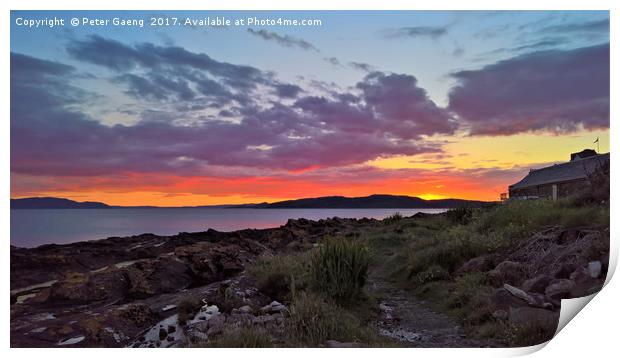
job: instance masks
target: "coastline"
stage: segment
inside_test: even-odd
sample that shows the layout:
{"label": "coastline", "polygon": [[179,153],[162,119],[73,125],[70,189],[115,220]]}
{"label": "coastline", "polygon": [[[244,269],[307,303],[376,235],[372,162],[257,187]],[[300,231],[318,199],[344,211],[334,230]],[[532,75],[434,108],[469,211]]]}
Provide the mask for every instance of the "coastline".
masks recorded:
{"label": "coastline", "polygon": [[[245,333],[260,336],[268,346],[323,346],[328,345],[422,347],[493,347],[540,343],[556,330],[561,298],[580,297],[599,290],[606,276],[609,238],[609,213],[604,207],[575,207],[543,201],[514,203],[485,209],[458,209],[439,214],[393,215],[384,219],[292,219],[280,227],[222,232],[214,230],[165,236],[146,234],[59,245],[52,244],[28,249],[11,246],[11,346],[148,347],[176,347],[198,344],[221,346],[240,334],[225,333],[240,325],[251,330]],[[315,293],[305,271],[318,251],[332,238],[363,245],[370,256],[366,288],[352,302],[343,306]],[[320,308],[322,318],[339,317],[351,331],[332,333],[340,343],[297,341],[288,336],[287,328],[301,304]],[[541,258],[532,248],[549,254]]]}

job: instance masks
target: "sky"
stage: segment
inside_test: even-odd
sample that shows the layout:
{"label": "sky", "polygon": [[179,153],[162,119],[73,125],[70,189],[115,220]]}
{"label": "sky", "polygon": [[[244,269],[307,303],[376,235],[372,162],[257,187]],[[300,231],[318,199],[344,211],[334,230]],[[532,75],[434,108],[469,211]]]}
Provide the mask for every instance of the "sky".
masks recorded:
{"label": "sky", "polygon": [[[82,201],[99,201],[114,205],[147,205],[170,206],[251,203],[333,195],[360,196],[375,194],[411,195],[428,199],[451,198],[495,200],[530,170],[569,160],[570,153],[598,146],[592,142],[599,137],[600,152],[609,152],[609,12],[605,11],[62,11],[12,11],[11,20],[11,197],[53,196]],[[320,19],[320,26],[235,25],[236,19]],[[65,27],[24,27],[24,20],[54,18],[65,19]],[[230,19],[232,26],[183,25],[186,18],[200,21],[208,17]],[[145,20],[144,27],[114,26],[112,18]],[[184,22],[173,26],[148,26],[152,17]],[[108,26],[81,25],[83,19],[110,19]],[[69,19],[80,18],[80,26],[71,26]]]}

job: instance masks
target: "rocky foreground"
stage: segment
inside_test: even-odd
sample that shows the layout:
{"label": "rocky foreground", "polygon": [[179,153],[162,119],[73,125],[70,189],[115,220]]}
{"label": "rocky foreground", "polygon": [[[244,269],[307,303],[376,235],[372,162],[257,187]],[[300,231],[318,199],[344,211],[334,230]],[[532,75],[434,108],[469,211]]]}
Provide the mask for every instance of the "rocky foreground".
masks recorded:
{"label": "rocky foreground", "polygon": [[[260,326],[279,325],[282,320],[283,305],[258,292],[244,272],[246,266],[262,255],[296,252],[310,249],[325,235],[355,236],[378,221],[371,219],[334,219],[311,221],[303,219],[293,220],[278,228],[259,230],[250,229],[226,233],[213,230],[195,233],[183,233],[173,236],[159,236],[150,234],[61,245],[47,245],[30,249],[11,247],[11,347],[166,347],[184,345],[188,335],[198,338],[221,331],[228,325],[254,324]],[[203,308],[182,327],[177,322],[177,307],[184,297],[202,297]]]}
{"label": "rocky foreground", "polygon": [[[258,289],[245,270],[263,255],[283,255],[311,250],[325,236],[378,238],[369,241],[376,263],[370,275],[369,292],[376,296],[379,314],[376,324],[377,332],[401,346],[500,346],[512,344],[489,339],[477,340],[471,332],[465,335],[463,327],[482,327],[486,324],[527,338],[537,332],[533,327],[548,327],[544,334],[552,334],[557,324],[562,299],[585,296],[601,289],[607,272],[609,253],[609,229],[598,227],[549,227],[523,240],[513,248],[490,253],[467,260],[448,275],[418,275],[406,282],[398,284],[387,273],[398,267],[398,255],[405,255],[420,234],[431,235],[426,227],[432,218],[444,220],[441,216],[418,214],[413,217],[380,221],[369,219],[290,220],[280,228],[226,232],[209,231],[165,236],[149,234],[62,245],[47,245],[30,249],[11,247],[11,347],[174,347],[199,345],[240,327],[267,332],[276,346],[288,346],[284,322],[288,302],[279,302]],[[431,310],[428,305],[403,291],[403,287],[416,288],[424,294],[430,281],[438,295],[436,301],[449,301],[449,307],[468,304],[467,300],[479,300],[474,312],[465,312],[465,321],[459,322]],[[469,297],[466,301],[458,282],[472,274],[482,276],[484,280],[467,288]],[[200,307],[188,316],[183,310],[184,301],[198,298]],[[357,347],[365,343],[326,341],[320,345],[330,347]]]}

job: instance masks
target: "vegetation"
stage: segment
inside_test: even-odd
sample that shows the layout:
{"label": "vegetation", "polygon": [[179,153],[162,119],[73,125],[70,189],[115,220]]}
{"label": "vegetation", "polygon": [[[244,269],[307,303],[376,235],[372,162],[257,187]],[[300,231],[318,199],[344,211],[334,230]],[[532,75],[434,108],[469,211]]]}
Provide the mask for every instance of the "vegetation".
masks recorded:
{"label": "vegetation", "polygon": [[465,207],[460,207],[462,208],[458,208],[447,210],[447,216],[448,220],[453,223],[465,225],[470,223],[474,215],[474,209]]}
{"label": "vegetation", "polygon": [[256,327],[243,326],[237,329],[233,329],[225,330],[221,335],[210,338],[208,341],[202,342],[196,345],[192,345],[191,347],[200,348],[268,348],[273,347],[272,339],[268,332],[262,328]]}
{"label": "vegetation", "polygon": [[409,277],[412,278],[433,266],[436,272],[440,268],[451,274],[468,260],[476,257],[515,248],[525,239],[529,238],[532,234],[546,227],[556,226],[563,227],[590,225],[596,225],[605,226],[609,225],[609,210],[603,207],[595,206],[573,206],[564,201],[555,203],[549,200],[516,201],[501,205],[485,211],[481,211],[472,216],[468,224],[446,225],[445,229],[436,232],[432,235],[422,237],[412,242],[410,249]]}
{"label": "vegetation", "polygon": [[339,239],[327,238],[323,243],[313,254],[310,261],[310,277],[311,283],[314,289],[340,302],[358,298],[367,279],[369,260],[369,255],[367,247],[358,241],[346,239]]}
{"label": "vegetation", "polygon": [[[460,208],[449,210],[446,214],[420,218],[406,218],[399,214],[395,214],[353,239],[327,238],[319,242],[320,246],[304,254],[266,257],[258,261],[250,270],[261,290],[272,297],[278,297],[289,304],[284,319],[286,336],[294,345],[315,346],[324,344],[326,340],[353,341],[371,345],[380,338],[375,328],[368,327],[369,322],[376,320],[378,313],[378,297],[390,293],[379,288],[365,291],[366,281],[379,279],[394,282],[411,295],[419,296],[439,310],[455,318],[475,337],[494,339],[511,346],[523,346],[541,343],[552,337],[556,327],[536,325],[515,326],[493,317],[493,309],[489,302],[496,289],[482,272],[466,273],[458,272],[464,263],[474,258],[512,253],[535,234],[552,227],[559,228],[609,226],[609,214],[608,197],[593,186],[578,195],[555,202],[550,200],[510,201],[501,205],[476,209]],[[595,243],[582,254],[597,258],[608,249]],[[604,180],[594,175],[592,181],[602,181],[604,186]],[[382,345],[389,344],[383,338]]]}
{"label": "vegetation", "polygon": [[389,222],[397,222],[403,219],[403,215],[399,212],[395,212],[395,213],[391,215],[384,219],[384,221]]}
{"label": "vegetation", "polygon": [[316,294],[304,292],[295,298],[286,313],[285,319],[286,331],[291,340],[307,346],[316,346],[323,343],[328,340],[351,341],[369,341],[369,332],[364,329],[359,319],[354,315],[326,300],[322,297]]}
{"label": "vegetation", "polygon": [[292,299],[292,293],[296,290],[302,289],[306,286],[309,257],[309,254],[297,254],[295,255],[289,255],[269,256],[259,259],[258,262],[249,269],[249,273],[255,278],[257,288],[272,298],[283,301],[288,301]]}
{"label": "vegetation", "polygon": [[[495,338],[510,346],[521,346],[538,344],[552,338],[555,328],[538,325],[522,326],[510,326],[493,318],[488,302],[495,289],[481,273],[455,274],[464,263],[473,258],[489,255],[513,252],[526,240],[530,239],[532,235],[551,227],[564,228],[587,226],[609,227],[609,209],[605,201],[591,200],[587,206],[582,198],[601,197],[595,188],[591,188],[572,197],[553,202],[545,199],[526,201],[510,201],[505,204],[482,210],[457,209],[447,212],[443,229],[427,231],[424,235],[417,235],[412,231],[416,239],[409,242],[408,273],[406,282],[416,295],[420,295],[430,302],[434,302],[436,307],[456,317],[477,336]],[[588,250],[595,251],[592,257],[599,257],[604,249],[592,246]]]}
{"label": "vegetation", "polygon": [[556,330],[555,324],[532,323],[525,325],[518,325],[500,324],[500,329],[499,334],[509,347],[523,347],[537,345],[552,339]]}
{"label": "vegetation", "polygon": [[[263,257],[248,270],[255,279],[257,287],[270,296],[290,303],[285,315],[285,331],[289,339],[297,345],[314,346],[322,344],[327,340],[356,341],[370,342],[378,340],[376,332],[372,332],[364,326],[376,304],[370,302],[363,294],[363,288],[367,280],[369,260],[368,248],[362,242],[342,238],[327,238],[322,241],[320,246],[304,254],[287,255]],[[358,303],[352,309],[352,302]]]}
{"label": "vegetation", "polygon": [[184,298],[179,302],[177,306],[178,314],[178,323],[181,325],[186,325],[187,321],[193,318],[194,316],[202,306],[202,301],[197,297],[193,296],[189,296]]}

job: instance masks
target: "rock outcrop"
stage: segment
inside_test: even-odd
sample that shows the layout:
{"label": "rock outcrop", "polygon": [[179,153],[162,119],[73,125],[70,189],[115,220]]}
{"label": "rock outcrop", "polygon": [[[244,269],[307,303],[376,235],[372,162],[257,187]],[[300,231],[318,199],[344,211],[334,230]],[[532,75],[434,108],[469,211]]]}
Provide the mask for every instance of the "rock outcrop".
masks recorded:
{"label": "rock outcrop", "polygon": [[[310,249],[323,236],[336,234],[355,235],[364,230],[364,226],[376,224],[374,220],[334,219],[315,221],[303,219],[291,220],[279,228],[259,230],[250,229],[231,232],[208,231],[165,236],[149,234],[61,245],[46,245],[30,249],[11,247],[11,347],[94,346],[119,347],[128,346],[177,346],[189,334],[194,336],[219,334],[227,326],[245,323],[271,327],[281,325],[284,306],[259,293],[243,272],[259,255]],[[221,318],[198,319],[185,328],[169,322],[177,314],[179,302],[188,296],[198,297],[209,307],[217,307]],[[223,318],[227,325],[219,324]]]}

